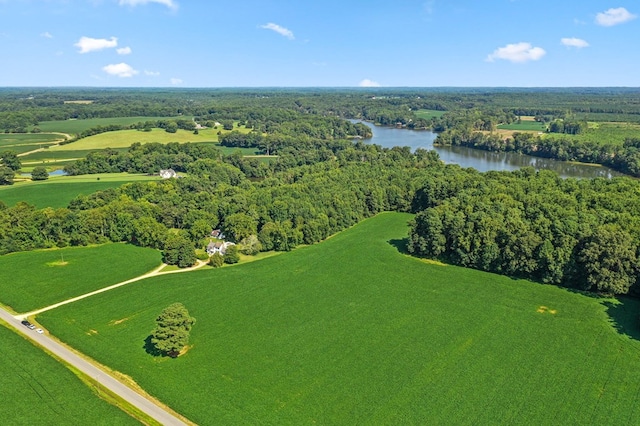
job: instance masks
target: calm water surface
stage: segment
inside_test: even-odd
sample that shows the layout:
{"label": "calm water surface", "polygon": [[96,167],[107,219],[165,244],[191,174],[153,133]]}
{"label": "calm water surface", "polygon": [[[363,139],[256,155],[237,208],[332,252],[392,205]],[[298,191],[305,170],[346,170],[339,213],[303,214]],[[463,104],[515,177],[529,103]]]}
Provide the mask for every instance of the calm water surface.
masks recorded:
{"label": "calm water surface", "polygon": [[435,150],[446,164],[457,164],[464,168],[471,167],[482,172],[493,170],[500,171],[507,171],[516,170],[529,165],[537,170],[551,170],[563,177],[586,178],[623,176],[624,175],[607,167],[596,165],[589,165],[582,163],[574,163],[535,157],[514,153],[505,153],[491,152],[463,147],[434,147],[433,142],[438,134],[428,131],[420,131],[376,126],[367,122],[362,122],[373,130],[373,138],[367,141],[384,147],[405,146],[410,147],[412,151],[418,148],[423,148],[429,150]]}

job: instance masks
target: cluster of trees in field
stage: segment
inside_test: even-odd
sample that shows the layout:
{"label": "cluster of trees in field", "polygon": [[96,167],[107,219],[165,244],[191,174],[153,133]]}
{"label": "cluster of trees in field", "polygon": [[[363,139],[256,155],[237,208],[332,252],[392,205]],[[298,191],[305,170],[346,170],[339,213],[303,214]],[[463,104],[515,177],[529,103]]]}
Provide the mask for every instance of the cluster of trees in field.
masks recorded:
{"label": "cluster of trees in field", "polygon": [[561,133],[566,134],[577,135],[582,133],[587,130],[588,124],[586,121],[570,120],[565,119],[561,120],[558,119],[551,122],[548,127],[548,131],[551,133]]}
{"label": "cluster of trees in field", "polygon": [[112,149],[99,150],[90,152],[84,159],[79,160],[64,167],[64,171],[69,175],[76,175],[106,173],[116,173],[123,172],[156,174],[162,169],[167,169],[171,168],[179,172],[186,172],[189,164],[198,159],[221,159],[221,154],[219,150],[209,145],[188,143],[184,144],[173,142],[168,144],[152,143],[145,144],[135,143],[124,152]]}
{"label": "cluster of trees in field", "polygon": [[21,163],[18,157],[16,152],[11,150],[7,150],[0,153],[0,185],[9,185],[13,184],[14,180],[15,173],[21,168]]}
{"label": "cluster of trees in field", "polygon": [[352,123],[346,120],[333,117],[303,116],[294,116],[293,118],[287,117],[287,121],[278,122],[271,120],[265,122],[252,120],[246,122],[246,126],[255,130],[247,133],[236,130],[219,136],[220,145],[228,147],[257,148],[266,154],[276,154],[283,148],[287,147],[296,148],[312,143],[318,143],[322,144],[326,141],[341,140],[357,138],[365,139],[373,136],[370,128],[362,123]]}
{"label": "cluster of trees in field", "polygon": [[450,174],[429,181],[415,194],[414,209],[420,211],[412,222],[408,248],[412,253],[468,267],[570,287],[607,293],[626,294],[638,282],[640,270],[638,263],[640,240],[640,199],[634,195],[640,188],[640,182],[627,178],[582,180],[562,179],[550,172],[536,172],[530,168],[510,173],[489,172],[481,175],[473,170]]}

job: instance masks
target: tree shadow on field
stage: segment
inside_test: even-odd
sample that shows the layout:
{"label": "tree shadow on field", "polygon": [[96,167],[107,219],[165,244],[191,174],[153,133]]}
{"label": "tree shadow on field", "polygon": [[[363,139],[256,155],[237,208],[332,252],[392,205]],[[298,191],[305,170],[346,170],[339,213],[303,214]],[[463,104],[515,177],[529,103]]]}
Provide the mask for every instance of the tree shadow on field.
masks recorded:
{"label": "tree shadow on field", "polygon": [[612,295],[604,294],[599,293],[586,290],[576,289],[578,288],[565,287],[561,287],[572,293],[580,294],[580,295],[594,299],[611,299]]}
{"label": "tree shadow on field", "polygon": [[629,297],[619,297],[614,301],[606,301],[602,303],[606,308],[612,325],[619,333],[636,340],[640,340],[640,300]]}
{"label": "tree shadow on field", "polygon": [[408,238],[405,238],[401,239],[392,239],[386,242],[395,247],[400,253],[404,254],[411,255],[408,250],[408,244],[409,240]]}
{"label": "tree shadow on field", "polygon": [[145,338],[143,348],[148,354],[153,356],[156,357],[164,356],[165,354],[161,351],[157,349],[155,345],[151,342],[152,336],[150,335]]}

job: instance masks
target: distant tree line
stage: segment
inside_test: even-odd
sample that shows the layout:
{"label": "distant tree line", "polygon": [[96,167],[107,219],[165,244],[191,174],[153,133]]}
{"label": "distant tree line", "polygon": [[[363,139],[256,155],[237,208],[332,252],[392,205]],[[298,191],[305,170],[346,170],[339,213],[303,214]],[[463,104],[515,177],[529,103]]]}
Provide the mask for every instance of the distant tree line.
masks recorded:
{"label": "distant tree line", "polygon": [[640,138],[626,138],[622,145],[611,143],[599,143],[566,138],[544,138],[534,134],[515,132],[512,137],[505,138],[501,135],[454,129],[441,132],[436,139],[435,143],[444,146],[461,146],[496,152],[513,152],[545,158],[551,158],[563,161],[574,161],[604,165],[631,176],[640,177]]}

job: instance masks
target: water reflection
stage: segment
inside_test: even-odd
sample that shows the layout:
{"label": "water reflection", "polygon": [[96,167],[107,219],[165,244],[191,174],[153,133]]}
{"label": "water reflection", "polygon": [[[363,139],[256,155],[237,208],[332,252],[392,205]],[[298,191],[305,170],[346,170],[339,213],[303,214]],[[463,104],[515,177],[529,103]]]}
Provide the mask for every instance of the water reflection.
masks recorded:
{"label": "water reflection", "polygon": [[434,150],[438,153],[443,162],[450,164],[457,164],[463,167],[471,167],[482,172],[494,170],[499,171],[505,171],[516,170],[529,165],[537,170],[551,170],[563,177],[586,178],[624,176],[624,175],[604,166],[567,162],[550,159],[534,157],[517,153],[491,152],[463,147],[434,147],[433,143],[438,134],[428,131],[421,131],[375,126],[367,122],[362,122],[373,130],[373,137],[370,142],[384,147],[405,146],[410,147],[412,151],[418,148]]}

